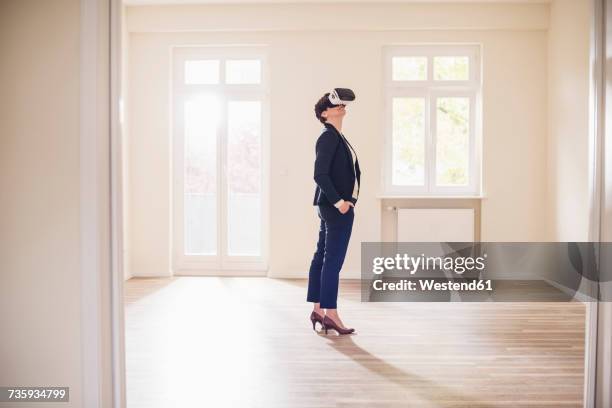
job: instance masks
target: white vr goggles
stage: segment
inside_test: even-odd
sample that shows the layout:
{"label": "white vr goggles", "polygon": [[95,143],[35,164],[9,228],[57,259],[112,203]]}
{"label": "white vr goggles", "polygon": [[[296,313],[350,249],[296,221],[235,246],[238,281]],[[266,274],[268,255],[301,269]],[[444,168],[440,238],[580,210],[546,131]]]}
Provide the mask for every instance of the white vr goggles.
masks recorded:
{"label": "white vr goggles", "polygon": [[346,105],[355,100],[355,96],[354,92],[350,89],[346,88],[334,88],[329,94],[329,100],[332,105]]}

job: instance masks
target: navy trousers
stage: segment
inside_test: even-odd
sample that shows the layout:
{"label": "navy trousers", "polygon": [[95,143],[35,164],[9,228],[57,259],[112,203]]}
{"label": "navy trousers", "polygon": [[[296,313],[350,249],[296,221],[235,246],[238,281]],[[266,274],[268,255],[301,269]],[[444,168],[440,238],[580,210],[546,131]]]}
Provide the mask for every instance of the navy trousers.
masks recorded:
{"label": "navy trousers", "polygon": [[319,235],[315,253],[310,265],[307,297],[307,301],[311,302],[320,303],[321,308],[336,309],[340,271],[344,261],[352,229],[354,218],[354,210],[352,206],[345,214],[340,213],[335,207],[320,205],[317,210],[320,221]]}

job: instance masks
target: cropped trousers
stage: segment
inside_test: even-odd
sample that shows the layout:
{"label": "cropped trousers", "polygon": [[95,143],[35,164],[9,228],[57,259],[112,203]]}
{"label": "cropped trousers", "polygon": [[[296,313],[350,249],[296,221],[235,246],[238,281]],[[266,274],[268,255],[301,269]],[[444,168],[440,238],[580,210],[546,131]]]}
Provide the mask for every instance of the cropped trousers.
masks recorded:
{"label": "cropped trousers", "polygon": [[307,301],[319,303],[321,308],[336,309],[339,283],[339,274],[343,264],[351,234],[354,218],[354,208],[350,207],[345,214],[340,213],[336,207],[321,205],[316,208],[320,221],[320,225],[316,249],[310,265],[307,297]]}

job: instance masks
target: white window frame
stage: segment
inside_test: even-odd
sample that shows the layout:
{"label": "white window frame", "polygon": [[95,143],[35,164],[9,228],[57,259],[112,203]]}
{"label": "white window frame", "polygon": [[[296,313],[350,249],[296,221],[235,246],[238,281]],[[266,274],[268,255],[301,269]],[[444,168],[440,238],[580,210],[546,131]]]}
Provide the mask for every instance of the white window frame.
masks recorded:
{"label": "white window frame", "polygon": [[[481,117],[482,95],[480,45],[426,44],[417,45],[395,46],[385,47],[383,54],[384,58],[384,130],[385,138],[383,160],[383,194],[391,196],[481,196],[481,138],[482,130]],[[435,182],[436,172],[436,97],[464,96],[470,98],[469,171],[468,177],[469,183],[465,186],[437,186]],[[392,184],[393,137],[392,114],[392,100],[398,97],[419,97],[425,99],[425,173],[423,186],[400,186]],[[439,81],[433,80],[433,58],[438,56],[467,56],[469,60],[469,80]],[[427,80],[392,81],[392,57],[427,57]]]}
{"label": "white window frame", "polygon": [[[173,233],[173,272],[178,275],[213,275],[217,276],[250,275],[264,275],[268,268],[269,236],[269,145],[270,126],[268,61],[266,46],[176,46],[171,49],[172,68],[170,90],[172,96],[171,117],[171,140],[173,163],[172,177],[173,181],[172,229]],[[221,114],[222,122],[217,135],[217,206],[220,217],[217,221],[217,255],[184,254],[184,154],[184,140],[182,106],[180,102],[191,96],[203,92],[217,94],[221,99]],[[227,151],[226,129],[227,113],[227,101],[252,100],[254,98],[261,101],[262,126],[261,133],[261,252],[260,256],[229,256],[227,245],[227,175],[225,170]],[[225,84],[225,62],[229,59],[257,59],[261,61],[261,82],[257,84]],[[184,84],[184,65],[186,60],[220,59],[220,75],[218,84]]]}

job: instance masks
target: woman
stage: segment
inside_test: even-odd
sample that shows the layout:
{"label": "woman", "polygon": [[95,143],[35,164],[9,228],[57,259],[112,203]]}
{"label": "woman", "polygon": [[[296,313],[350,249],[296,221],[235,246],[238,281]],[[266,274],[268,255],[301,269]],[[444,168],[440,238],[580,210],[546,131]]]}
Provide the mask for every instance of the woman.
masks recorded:
{"label": "woman", "polygon": [[327,335],[328,329],[334,329],[340,334],[349,334],[354,332],[354,328],[347,328],[340,319],[337,309],[337,302],[339,275],[346,253],[354,219],[354,209],[359,193],[360,171],[356,153],[342,133],[342,125],[346,110],[346,104],[355,98],[351,90],[336,88],[331,93],[327,93],[315,104],[315,116],[325,126],[316,143],[316,155],[314,169],[314,179],[317,184],[313,204],[317,206],[317,212],[320,219],[319,235],[316,250],[310,265],[307,301],[315,303],[310,318],[314,330],[318,321]]}

